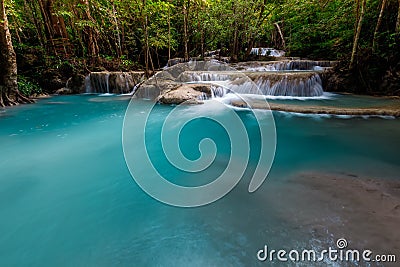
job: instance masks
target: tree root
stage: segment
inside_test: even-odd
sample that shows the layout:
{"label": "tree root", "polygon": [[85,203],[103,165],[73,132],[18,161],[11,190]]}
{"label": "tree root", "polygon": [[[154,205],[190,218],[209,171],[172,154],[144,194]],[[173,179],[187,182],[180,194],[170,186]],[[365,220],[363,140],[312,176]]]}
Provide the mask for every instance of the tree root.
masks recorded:
{"label": "tree root", "polygon": [[18,103],[28,104],[33,103],[34,103],[36,102],[32,99],[30,99],[21,94],[18,90],[16,93],[16,99]]}
{"label": "tree root", "polygon": [[5,92],[2,92],[0,95],[0,107],[13,106],[15,106],[21,104],[27,104],[34,103],[36,102],[32,99],[30,99],[21,94],[18,90],[17,92],[14,92],[15,96],[15,100],[11,99]]}
{"label": "tree root", "polygon": [[2,94],[0,94],[0,107],[5,107],[4,100],[3,102]]}
{"label": "tree root", "polygon": [[7,106],[13,106],[19,104],[10,99],[6,93],[4,91],[2,94],[3,103]]}

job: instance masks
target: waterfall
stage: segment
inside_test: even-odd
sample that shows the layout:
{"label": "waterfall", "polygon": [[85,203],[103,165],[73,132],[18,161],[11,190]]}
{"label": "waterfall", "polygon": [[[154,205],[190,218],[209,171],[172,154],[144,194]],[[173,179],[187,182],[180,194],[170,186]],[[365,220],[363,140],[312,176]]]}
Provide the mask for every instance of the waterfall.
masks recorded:
{"label": "waterfall", "polygon": [[225,96],[228,92],[229,91],[225,88],[221,86],[211,86],[211,96],[212,98],[221,97]]}
{"label": "waterfall", "polygon": [[277,50],[273,48],[265,48],[259,47],[261,48],[252,48],[252,49],[250,53],[256,55],[264,56],[279,57],[283,57],[285,54],[285,52],[281,50]]}
{"label": "waterfall", "polygon": [[234,65],[236,69],[244,71],[255,71],[259,72],[268,71],[323,71],[334,66],[337,63],[334,61],[322,61],[300,60],[283,60],[281,61],[276,61],[254,62],[244,62],[238,63]]}
{"label": "waterfall", "polygon": [[85,93],[91,93],[93,90],[92,85],[91,87],[90,75],[90,74],[86,76],[84,81]]}
{"label": "waterfall", "polygon": [[85,93],[116,94],[126,94],[130,93],[134,90],[136,85],[142,81],[144,77],[144,72],[91,72],[85,79]]}
{"label": "waterfall", "polygon": [[284,96],[307,97],[321,96],[323,92],[322,82],[320,76],[317,74],[313,74],[309,75],[305,75],[301,76],[297,75],[282,75],[275,79],[271,79],[266,76],[261,76],[253,80],[246,80],[239,84],[237,83],[232,83],[229,87],[233,92],[244,94],[257,94],[277,96]]}
{"label": "waterfall", "polygon": [[[332,67],[336,62],[326,61],[296,60],[298,59],[292,59],[273,61],[249,62],[243,62],[232,64],[222,64],[218,62],[211,61],[195,61],[184,64],[178,64],[163,71],[157,73],[145,83],[141,84],[140,88],[135,92],[135,96],[139,98],[157,99],[161,95],[170,90],[174,90],[185,83],[205,83],[212,84],[211,91],[196,95],[198,100],[205,100],[211,98],[223,97],[228,94],[232,93],[295,97],[316,97],[324,95],[323,84],[321,78],[326,69]],[[110,89],[111,87],[111,77],[110,79]]]}
{"label": "waterfall", "polygon": [[181,82],[186,82],[207,81],[224,81],[231,80],[235,79],[234,75],[237,74],[241,74],[239,73],[232,72],[216,71],[209,71],[205,72],[199,71],[186,71],[179,75],[180,76],[176,79]]}
{"label": "waterfall", "polygon": [[214,98],[221,98],[225,96],[228,92],[230,90],[228,90],[222,86],[214,85],[214,83],[211,87],[211,94],[204,93],[204,92],[199,96],[196,98],[199,100],[208,100]]}
{"label": "waterfall", "polygon": [[[224,81],[224,84],[230,91],[241,94],[257,94],[279,96],[285,96],[308,97],[321,96],[323,93],[322,80],[317,72],[239,72],[217,71],[186,71],[177,78],[182,82],[210,82],[214,81],[219,82]],[[212,87],[212,96],[221,97],[227,93],[222,87]]]}

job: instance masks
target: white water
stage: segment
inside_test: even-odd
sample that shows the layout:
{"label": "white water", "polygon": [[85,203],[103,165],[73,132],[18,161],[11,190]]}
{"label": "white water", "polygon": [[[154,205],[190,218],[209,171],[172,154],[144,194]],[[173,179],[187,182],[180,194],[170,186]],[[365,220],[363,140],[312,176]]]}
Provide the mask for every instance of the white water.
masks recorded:
{"label": "white water", "polygon": [[[290,74],[286,75],[279,75],[280,79],[278,79],[269,73],[265,75],[260,74],[251,78],[240,72],[189,72],[184,72],[179,77],[180,82],[224,82],[224,85],[231,91],[241,94],[250,94],[259,95],[278,96],[301,97],[318,97],[323,95],[324,93],[320,76],[316,73],[311,75],[294,75]],[[273,82],[270,78],[274,78]]]}
{"label": "white water", "polygon": [[283,57],[285,54],[285,52],[281,50],[277,50],[273,48],[252,48],[251,53],[251,54],[264,56],[279,57]]}
{"label": "white water", "polygon": [[[322,96],[324,92],[323,91],[321,78],[317,73],[308,78],[298,78],[294,79],[289,76],[285,76],[276,82],[272,82],[268,77],[261,77],[254,81],[247,81],[242,84],[233,84],[229,87],[232,91],[243,94],[259,94],[273,96],[280,96],[303,97],[311,97]],[[253,86],[255,82],[256,86]]]}
{"label": "white water", "polygon": [[126,72],[93,72],[85,77],[85,93],[108,94],[122,94],[120,95],[129,94],[133,94],[141,80],[140,75],[134,73]]}

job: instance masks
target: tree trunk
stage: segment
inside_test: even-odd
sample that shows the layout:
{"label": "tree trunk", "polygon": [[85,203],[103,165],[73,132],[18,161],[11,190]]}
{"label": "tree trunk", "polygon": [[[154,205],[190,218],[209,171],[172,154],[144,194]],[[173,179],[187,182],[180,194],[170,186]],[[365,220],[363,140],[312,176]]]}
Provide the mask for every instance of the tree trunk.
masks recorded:
{"label": "tree trunk", "polygon": [[68,42],[68,36],[64,20],[62,16],[55,15],[53,8],[53,0],[38,0],[39,5],[42,15],[48,44],[55,55],[63,54],[67,57],[69,53]]}
{"label": "tree trunk", "polygon": [[170,6],[168,6],[168,62],[170,62],[171,56],[171,25],[170,10]]}
{"label": "tree trunk", "polygon": [[197,31],[200,32],[200,54],[202,59],[204,60],[205,54],[204,33],[204,24],[203,17],[200,18],[199,15],[199,11],[203,13],[204,12],[204,8],[203,3],[200,3],[198,8],[196,10],[197,27]]}
{"label": "tree trunk", "polygon": [[[232,44],[231,59],[233,62],[237,62],[238,60],[238,31],[239,31],[238,27],[238,23],[236,20],[232,23],[235,25],[232,25],[233,29],[234,29],[233,36]],[[234,0],[232,3],[232,12],[234,17],[238,16],[237,15],[237,10]]]}
{"label": "tree trunk", "polygon": [[33,101],[28,99],[20,94],[18,90],[17,75],[17,70],[16,55],[12,44],[12,40],[8,25],[8,21],[6,13],[5,8],[4,0],[0,0],[0,52],[0,69],[2,70],[0,74],[0,107],[15,105],[19,103],[32,103]]}
{"label": "tree trunk", "polygon": [[360,15],[358,19],[357,27],[354,39],[353,47],[349,67],[350,70],[354,68],[355,60],[356,54],[357,56],[358,44],[362,26],[363,18],[365,10],[366,4],[366,0],[363,0],[361,7]]}
{"label": "tree trunk", "polygon": [[396,25],[396,33],[400,33],[400,0],[398,2],[398,11]]}
{"label": "tree trunk", "polygon": [[274,25],[275,25],[277,29],[279,34],[282,41],[282,47],[284,50],[286,46],[284,36],[278,23],[274,23]]}
{"label": "tree trunk", "polygon": [[[99,55],[99,50],[97,38],[96,36],[97,34],[95,30],[92,26],[85,26],[83,30],[84,36],[84,38],[87,44],[88,54],[90,58],[90,62],[92,65],[97,63],[97,59]],[[89,1],[87,0],[81,0],[81,4],[84,5],[85,9],[84,11],[83,18],[85,20],[91,21],[95,23],[95,21],[92,17],[90,11]]]}
{"label": "tree trunk", "polygon": [[[265,8],[267,4],[267,0],[264,0],[263,3],[260,8],[260,11],[259,16],[255,27],[256,31],[261,25],[264,20],[264,14]],[[245,58],[247,58],[249,57],[254,46],[255,40],[255,34],[253,34],[250,30],[250,36],[247,49],[246,51]]]}
{"label": "tree trunk", "polygon": [[360,10],[360,0],[356,0],[356,11],[355,9],[356,19],[354,25],[354,32],[356,32],[357,31],[358,21]]}
{"label": "tree trunk", "polygon": [[142,21],[142,25],[144,33],[144,44],[143,49],[145,64],[145,74],[148,79],[149,75],[149,50],[149,45],[148,26],[148,20],[146,8],[146,0],[143,0],[142,2],[141,11]]}
{"label": "tree trunk", "polygon": [[24,1],[25,7],[26,5],[26,10],[31,14],[31,18],[35,27],[36,32],[39,42],[42,47],[44,47],[45,42],[44,38],[41,24],[39,24],[37,17],[38,17],[35,3],[31,1]]}
{"label": "tree trunk", "polygon": [[183,20],[184,18],[183,25],[184,35],[183,39],[184,43],[184,59],[185,61],[189,61],[188,42],[189,42],[188,31],[188,21],[190,4],[190,0],[187,1],[187,7],[186,5],[186,1],[183,2]]}
{"label": "tree trunk", "polygon": [[117,13],[115,8],[114,1],[111,1],[112,5],[112,9],[113,19],[115,24],[116,36],[117,41],[116,44],[116,49],[118,57],[120,58],[122,55],[121,37],[120,32],[119,25],[117,17]]}
{"label": "tree trunk", "polygon": [[377,37],[380,25],[381,25],[383,15],[386,5],[386,1],[388,0],[383,0],[379,15],[375,29],[373,37],[373,41],[372,48],[374,51],[376,47]]}

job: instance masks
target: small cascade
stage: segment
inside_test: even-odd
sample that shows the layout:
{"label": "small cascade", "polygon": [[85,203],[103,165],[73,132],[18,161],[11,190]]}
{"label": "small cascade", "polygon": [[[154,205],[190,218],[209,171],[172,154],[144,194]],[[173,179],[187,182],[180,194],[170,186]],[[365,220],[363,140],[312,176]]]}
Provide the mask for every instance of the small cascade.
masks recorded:
{"label": "small cascade", "polygon": [[236,64],[235,68],[242,71],[260,71],[258,72],[267,71],[323,71],[334,66],[337,63],[334,61],[322,61],[300,60],[283,60],[281,61],[254,62],[244,62]]}
{"label": "small cascade", "polygon": [[207,94],[203,92],[200,96],[197,97],[198,100],[209,100],[210,98]]}
{"label": "small cascade", "polygon": [[[223,81],[225,85],[230,91],[241,94],[257,94],[277,96],[315,97],[323,95],[323,90],[321,78],[317,72],[256,72],[212,71],[186,71],[178,77],[180,82],[219,82]],[[216,87],[212,89],[212,97],[221,97],[227,93],[223,87]]]}
{"label": "small cascade", "polygon": [[211,97],[214,98],[221,97],[225,96],[228,92],[229,91],[225,88],[221,86],[217,86],[213,85],[215,86],[211,86]]}
{"label": "small cascade", "polygon": [[277,57],[284,57],[285,53],[285,52],[281,50],[277,50],[273,48],[265,48],[262,47],[258,48],[252,48],[251,52],[250,53],[254,55],[264,56]]}
{"label": "small cascade", "polygon": [[130,93],[134,90],[136,85],[142,81],[144,77],[144,72],[91,72],[85,79],[85,93],[113,94],[126,94]]}
{"label": "small cascade", "polygon": [[225,96],[228,92],[229,90],[221,86],[215,85],[214,84],[210,86],[211,91],[210,93],[206,93],[204,92],[199,96],[196,98],[199,100],[207,100],[215,98],[221,98]]}
{"label": "small cascade", "polygon": [[245,94],[258,94],[276,96],[312,97],[320,96],[324,93],[320,76],[316,73],[307,73],[307,75],[289,74],[277,75],[273,77],[253,75],[249,75],[251,80],[247,79],[242,82],[243,83],[234,82],[230,85],[230,89],[236,93]]}
{"label": "small cascade", "polygon": [[329,61],[314,61],[300,60],[296,60],[298,61],[278,62],[274,63],[270,65],[269,65],[273,70],[280,71],[284,71],[303,70],[305,71],[310,70],[315,70],[319,68],[331,67],[332,63]]}
{"label": "small cascade", "polygon": [[146,83],[142,84],[135,94],[139,98],[145,98],[157,100],[162,95],[171,90],[175,90],[185,83],[199,84],[204,83],[213,85],[208,92],[204,92],[196,95],[196,100],[204,100],[212,98],[217,98],[226,96],[232,93],[292,97],[318,97],[324,95],[322,78],[327,75],[322,75],[327,68],[333,67],[336,62],[330,61],[321,61],[301,60],[294,58],[277,61],[245,62],[230,64],[223,64],[213,61],[195,61],[184,64],[178,64],[163,71],[155,74],[153,79],[149,79]]}
{"label": "small cascade", "polygon": [[[212,81],[225,81],[234,79],[234,72],[215,71],[204,71],[206,72],[198,71],[186,71],[179,75],[177,79],[178,81],[183,82]],[[240,75],[240,72],[236,74]]]}

